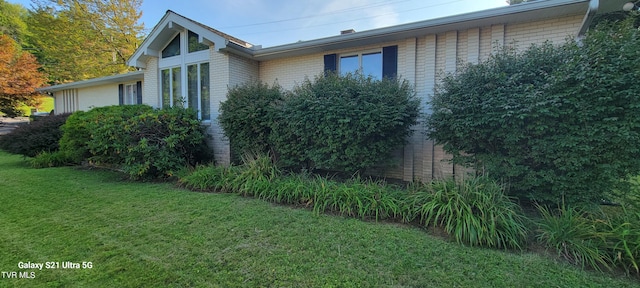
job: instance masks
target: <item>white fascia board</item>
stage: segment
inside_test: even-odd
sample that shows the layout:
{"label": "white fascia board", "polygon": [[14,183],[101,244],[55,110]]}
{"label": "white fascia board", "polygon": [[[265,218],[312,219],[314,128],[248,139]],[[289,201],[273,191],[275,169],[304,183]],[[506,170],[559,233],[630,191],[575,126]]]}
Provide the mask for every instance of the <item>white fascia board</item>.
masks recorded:
{"label": "white fascia board", "polygon": [[113,83],[122,83],[143,80],[144,76],[144,71],[135,71],[133,72],[103,77],[63,84],[39,88],[35,90],[39,92],[51,93],[63,90],[70,89],[84,88],[89,87],[96,86]]}
{"label": "white fascia board", "polygon": [[199,35],[199,42],[209,45],[213,45],[216,51],[225,47],[227,39],[200,25],[190,20],[172,12],[168,12],[153,29],[147,38],[143,42],[133,55],[127,62],[128,65],[140,68],[146,68],[146,60],[150,57],[159,57],[161,47],[167,44],[175,34],[186,29]]}

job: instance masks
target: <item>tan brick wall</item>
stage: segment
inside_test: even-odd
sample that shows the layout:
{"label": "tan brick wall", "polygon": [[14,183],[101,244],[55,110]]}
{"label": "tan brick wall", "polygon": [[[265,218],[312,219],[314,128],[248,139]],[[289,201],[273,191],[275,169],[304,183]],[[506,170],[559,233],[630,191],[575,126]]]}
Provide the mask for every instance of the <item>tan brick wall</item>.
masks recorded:
{"label": "tan brick wall", "polygon": [[158,67],[158,58],[150,58],[147,62],[147,66],[144,72],[143,90],[142,99],[142,103],[158,108],[161,107],[159,89],[160,83]]}
{"label": "tan brick wall", "polygon": [[576,37],[580,27],[583,18],[583,14],[574,16],[529,23],[516,24],[507,26],[505,30],[505,45],[515,44],[517,48],[523,50],[527,48],[533,43],[541,43],[546,40],[550,40],[554,43],[563,43],[568,36]]}
{"label": "tan brick wall", "polygon": [[212,138],[209,143],[214,153],[216,164],[223,165],[230,165],[230,150],[228,138],[224,134],[224,132],[220,126],[218,120],[220,103],[226,100],[227,90],[228,92],[230,70],[229,67],[229,55],[217,52],[213,49],[210,49],[210,64],[211,106],[211,121],[207,131]]}
{"label": "tan brick wall", "polygon": [[115,105],[119,105],[119,96],[118,83],[109,84],[85,88],[81,88],[77,89],[78,100],[77,104],[78,110],[87,111],[95,107],[101,107]]}
{"label": "tan brick wall", "polygon": [[276,83],[280,85],[285,89],[289,90],[293,88],[304,81],[306,76],[310,79],[323,72],[324,68],[324,61],[323,54],[312,54],[303,56],[287,58],[261,62],[259,68],[259,76],[261,81],[270,85]]}
{"label": "tan brick wall", "polygon": [[235,55],[229,55],[230,59],[230,66],[229,83],[230,87],[243,84],[250,81],[255,81],[259,79],[260,63],[256,61],[248,59]]}

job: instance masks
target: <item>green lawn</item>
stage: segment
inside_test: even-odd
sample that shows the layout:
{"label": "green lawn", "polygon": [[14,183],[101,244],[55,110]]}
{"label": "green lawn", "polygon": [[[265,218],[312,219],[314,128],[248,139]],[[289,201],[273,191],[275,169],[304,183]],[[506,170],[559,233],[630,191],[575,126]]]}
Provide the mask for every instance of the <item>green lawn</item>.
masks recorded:
{"label": "green lawn", "polygon": [[[119,175],[109,172],[65,167],[36,170],[28,168],[21,157],[0,153],[0,271],[34,272],[35,279],[0,279],[0,287],[315,287],[639,287],[638,281],[596,272],[589,272],[533,254],[521,254],[466,247],[430,236],[420,229],[391,224],[373,223],[333,216],[316,216],[310,211],[272,205],[259,200],[241,198],[234,195],[197,193],[175,188],[172,184],[154,184],[122,181]],[[61,266],[66,260],[76,263],[91,262],[92,269],[18,269],[18,262],[59,262]]]}

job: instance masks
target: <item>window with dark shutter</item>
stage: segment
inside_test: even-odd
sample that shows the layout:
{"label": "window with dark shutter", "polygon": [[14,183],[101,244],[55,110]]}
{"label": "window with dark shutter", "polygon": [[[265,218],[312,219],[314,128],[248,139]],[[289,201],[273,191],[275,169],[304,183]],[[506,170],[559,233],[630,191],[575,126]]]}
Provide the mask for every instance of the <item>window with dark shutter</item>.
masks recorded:
{"label": "window with dark shutter", "polygon": [[120,84],[119,83],[118,88],[119,105],[124,105],[124,84]]}
{"label": "window with dark shutter", "polygon": [[337,72],[337,54],[327,54],[329,55],[324,55],[324,71],[325,73],[330,72]]}
{"label": "window with dark shutter", "polygon": [[137,81],[136,84],[136,98],[137,96],[136,103],[138,104],[142,104],[142,83],[141,81]]}
{"label": "window with dark shutter", "polygon": [[383,77],[388,78],[395,78],[397,75],[398,53],[398,46],[389,46],[383,47],[382,56],[382,73]]}
{"label": "window with dark shutter", "polygon": [[350,73],[361,73],[367,76],[373,77],[374,79],[393,78],[397,77],[398,53],[398,46],[385,46],[381,50],[365,51],[358,53],[352,53],[340,55],[334,54],[324,55],[324,68],[325,73],[329,71],[338,72],[342,75]]}

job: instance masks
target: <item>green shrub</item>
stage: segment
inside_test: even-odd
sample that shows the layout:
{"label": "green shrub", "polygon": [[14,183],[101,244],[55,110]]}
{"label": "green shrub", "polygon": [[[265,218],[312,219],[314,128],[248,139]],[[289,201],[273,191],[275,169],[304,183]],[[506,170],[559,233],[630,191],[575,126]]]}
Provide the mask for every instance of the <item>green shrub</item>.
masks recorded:
{"label": "green shrub", "polygon": [[502,248],[522,248],[522,244],[527,236],[527,230],[525,224],[525,219],[519,206],[513,202],[505,195],[502,187],[489,179],[482,177],[461,180],[459,183],[452,180],[436,181],[429,185],[421,185],[410,197],[409,203],[413,203],[416,214],[425,226],[431,225],[442,226],[446,232],[458,242],[473,245]]}
{"label": "green shrub", "polygon": [[65,123],[61,128],[63,134],[59,142],[60,151],[66,153],[74,163],[79,163],[90,156],[89,150],[87,145],[91,138],[90,130],[86,126],[90,124],[89,122],[91,114],[87,115],[87,112],[81,111],[77,111],[70,115]]}
{"label": "green shrub", "polygon": [[182,108],[169,108],[157,110],[145,105],[125,105],[95,108],[87,112],[77,112],[71,115],[63,128],[64,134],[60,142],[61,150],[69,162],[78,163],[85,160],[102,165],[106,165],[121,169],[133,179],[164,177],[170,177],[187,165],[193,166],[199,163],[206,163],[212,160],[212,154],[205,141],[206,135],[194,111]]}
{"label": "green shrub", "polygon": [[189,165],[194,166],[199,163],[206,163],[211,161],[211,153],[206,143],[206,134],[194,110],[174,107],[151,111],[135,116],[125,121],[123,126],[113,125],[109,128],[96,130],[90,145],[92,153],[111,164],[120,164],[120,159],[123,159],[122,168],[133,179],[147,178],[170,177],[185,166]]}
{"label": "green shrub", "polygon": [[419,112],[419,101],[414,95],[409,82],[390,79],[378,81],[360,74],[342,76],[331,74],[324,76],[318,76],[313,81],[307,80],[294,90],[291,97],[287,97],[278,108],[270,138],[284,166],[299,168],[318,168],[337,171],[355,172],[388,162],[390,153],[404,143],[412,131],[410,127],[416,123]]}
{"label": "green shrub", "polygon": [[268,139],[272,129],[275,105],[282,101],[283,97],[283,92],[281,87],[276,84],[270,87],[266,84],[258,82],[250,82],[250,83],[230,89],[227,95],[227,100],[220,105],[220,111],[219,122],[225,134],[230,140],[232,152],[235,160],[245,153],[262,153],[266,154],[270,152],[270,145]]}
{"label": "green shrub", "polygon": [[539,202],[559,204],[564,201],[571,206],[582,204],[593,205],[604,199],[628,176],[640,174],[640,123],[640,80],[640,61],[628,61],[640,57],[640,36],[631,18],[627,21],[601,24],[590,30],[581,44],[571,41],[560,47],[547,44],[533,46],[521,53],[509,48],[492,55],[484,62],[461,69],[456,74],[445,77],[431,101],[433,112],[427,122],[429,137],[444,145],[444,149],[452,154],[455,162],[479,168],[492,178],[509,183],[509,194]]}
{"label": "green shrub", "polygon": [[92,118],[87,126],[90,132],[90,139],[87,143],[90,155],[89,160],[95,163],[115,165],[122,165],[125,161],[125,157],[128,153],[132,141],[130,128],[132,119],[150,113],[155,113],[152,107],[145,105],[122,105],[118,106],[114,106],[95,108],[88,113]]}
{"label": "green shrub", "polygon": [[62,127],[63,135],[60,141],[60,150],[64,152],[72,162],[79,163],[92,157],[97,157],[92,160],[106,163],[117,163],[121,162],[121,155],[123,147],[119,146],[123,141],[121,138],[123,135],[122,131],[125,121],[137,115],[147,112],[152,111],[152,107],[145,105],[123,105],[119,106],[111,106],[95,108],[87,112],[79,111],[73,113]]}
{"label": "green shrub", "polygon": [[40,153],[45,152],[52,152],[58,150],[58,142],[62,136],[62,132],[60,128],[65,122],[70,114],[62,114],[43,117],[40,120],[21,125],[9,133],[0,137],[0,149],[4,150],[11,153],[18,154],[29,157],[34,157]]}

